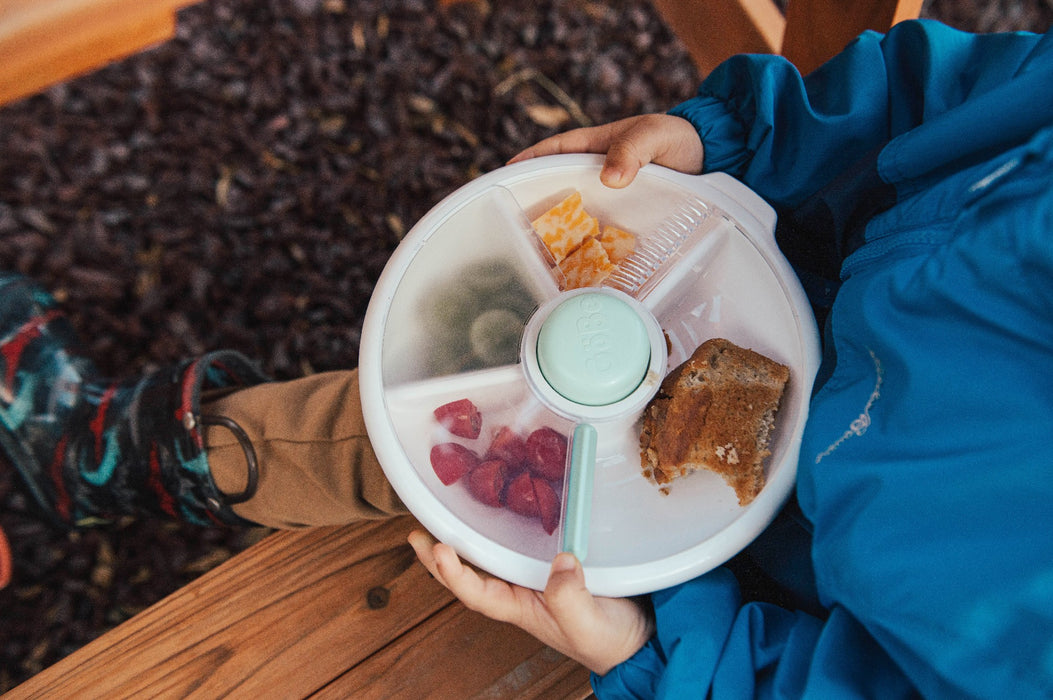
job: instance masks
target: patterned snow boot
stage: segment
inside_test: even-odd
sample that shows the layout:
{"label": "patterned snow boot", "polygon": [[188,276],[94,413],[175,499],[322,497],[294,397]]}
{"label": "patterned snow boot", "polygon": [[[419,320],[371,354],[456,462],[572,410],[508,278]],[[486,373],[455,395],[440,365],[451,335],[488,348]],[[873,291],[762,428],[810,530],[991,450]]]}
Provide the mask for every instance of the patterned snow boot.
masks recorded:
{"label": "patterned snow boot", "polygon": [[243,355],[228,351],[215,352],[129,381],[104,380],[90,361],[71,352],[76,342],[70,325],[48,293],[21,275],[0,272],[0,444],[39,505],[64,524],[79,525],[129,514],[167,515],[198,524],[248,524],[229,507],[252,496],[256,475],[255,453],[247,438],[244,442],[248,472],[245,492],[225,495],[217,489],[206,458],[201,425],[218,422],[238,435],[239,427],[225,419],[201,416],[201,393],[206,389],[255,385],[268,380]]}

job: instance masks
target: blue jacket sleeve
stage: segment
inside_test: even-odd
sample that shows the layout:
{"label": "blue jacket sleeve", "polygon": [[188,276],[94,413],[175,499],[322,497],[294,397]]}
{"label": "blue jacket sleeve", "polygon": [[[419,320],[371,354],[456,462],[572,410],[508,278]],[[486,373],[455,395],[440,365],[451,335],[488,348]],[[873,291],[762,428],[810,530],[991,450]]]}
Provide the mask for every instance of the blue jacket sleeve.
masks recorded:
{"label": "blue jacket sleeve", "polygon": [[705,147],[705,171],[723,171],[737,177],[778,208],[796,206],[857,160],[881,148],[893,138],[1003,82],[1018,71],[1040,38],[1028,33],[979,35],[967,34],[932,21],[920,20],[899,23],[886,36],[867,31],[829,62],[803,79],[789,61],[777,56],[743,55],[731,58],[712,72],[702,84],[697,95],[669,111],[688,120],[696,127]]}
{"label": "blue jacket sleeve", "polygon": [[676,697],[676,689],[705,688],[710,685],[729,629],[733,623],[740,603],[738,589],[733,576],[726,570],[720,569],[690,582],[652,595],[657,633],[638,653],[603,677],[593,674],[593,686],[599,696],[605,698],[645,698]]}
{"label": "blue jacket sleeve", "polygon": [[657,633],[637,654],[604,676],[593,675],[593,688],[600,699],[644,698],[665,699],[710,697],[714,700],[752,698],[842,697],[848,688],[866,688],[872,697],[893,698],[912,697],[912,687],[853,618],[837,608],[826,621],[798,612],[763,603],[740,605],[737,583],[729,570],[719,569],[694,580],[653,595]]}
{"label": "blue jacket sleeve", "polygon": [[[1031,407],[1050,406],[1050,204],[1049,175],[1053,157],[1049,83],[1053,62],[1053,33],[972,36],[928,22],[906,22],[884,36],[865,34],[838,57],[804,79],[780,57],[738,56],[714,71],[695,98],[672,110],[697,126],[706,150],[706,170],[727,170],[777,206],[792,208],[861,159],[880,153],[912,195],[881,215],[841,289],[831,324],[838,374],[815,396],[802,454],[815,458],[810,470],[802,459],[800,499],[815,528],[813,559],[828,613],[823,619],[761,603],[742,603],[732,574],[722,569],[653,596],[657,633],[635,656],[592,682],[600,698],[918,696],[1048,697],[1053,670],[1050,508],[1053,485],[1046,448],[1051,414]],[[952,153],[934,163],[931,155],[954,147],[957,139],[972,149],[968,164]],[[987,141],[1015,128],[1014,148]],[[990,465],[998,465],[998,489],[991,498]]]}

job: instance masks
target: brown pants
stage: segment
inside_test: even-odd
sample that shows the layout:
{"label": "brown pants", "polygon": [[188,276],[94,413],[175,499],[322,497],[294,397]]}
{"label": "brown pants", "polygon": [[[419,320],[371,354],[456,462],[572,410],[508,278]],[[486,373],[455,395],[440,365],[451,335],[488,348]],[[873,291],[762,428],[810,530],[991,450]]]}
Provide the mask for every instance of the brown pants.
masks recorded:
{"label": "brown pants", "polygon": [[[249,500],[232,508],[240,516],[264,526],[284,529],[343,524],[364,519],[377,519],[407,512],[388,482],[373,451],[366,432],[360,400],[357,370],[323,373],[296,380],[263,384],[204,400],[203,413],[225,416],[240,424],[253,443],[258,457],[259,477],[257,493]],[[246,462],[242,448],[232,433],[224,427],[206,426],[204,434],[208,459],[215,483],[224,494],[243,491],[246,483]]]}

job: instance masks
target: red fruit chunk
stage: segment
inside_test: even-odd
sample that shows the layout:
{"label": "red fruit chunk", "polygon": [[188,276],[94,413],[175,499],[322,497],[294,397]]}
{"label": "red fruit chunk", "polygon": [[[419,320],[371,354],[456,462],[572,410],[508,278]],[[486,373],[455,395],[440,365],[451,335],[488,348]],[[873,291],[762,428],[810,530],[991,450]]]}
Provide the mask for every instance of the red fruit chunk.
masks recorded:
{"label": "red fruit chunk", "polygon": [[467,483],[469,492],[479,501],[489,506],[498,507],[502,505],[501,496],[507,481],[507,466],[502,460],[492,459],[481,463],[469,473]]}
{"label": "red fruit chunk", "polygon": [[537,476],[554,481],[562,479],[564,475],[566,463],[568,444],[567,438],[550,427],[543,427],[531,433],[526,441],[528,468]]}
{"label": "red fruit chunk", "polygon": [[528,472],[523,472],[512,480],[509,484],[505,496],[505,501],[509,509],[521,515],[529,517],[539,517],[540,513],[533,481]]}
{"label": "red fruit chunk", "polygon": [[559,499],[553,487],[548,481],[531,476],[527,471],[514,478],[509,484],[505,496],[505,502],[509,509],[521,515],[533,518],[540,518],[542,526],[548,534],[552,534],[558,525],[560,516],[560,510]]}
{"label": "red fruit chunk", "polygon": [[503,460],[512,473],[518,473],[525,468],[527,453],[526,443],[523,438],[508,426],[503,426],[495,432],[486,454],[486,459],[498,459]]}
{"label": "red fruit chunk", "polygon": [[532,479],[542,525],[547,534],[552,534],[558,525],[560,517],[560,508],[559,499],[549,482],[539,479]]}
{"label": "red fruit chunk", "polygon": [[431,463],[436,474],[443,484],[449,486],[456,482],[479,464],[479,458],[473,451],[457,443],[450,442],[438,444],[432,447],[430,455]]}
{"label": "red fruit chunk", "polygon": [[468,399],[462,399],[442,405],[433,411],[437,421],[452,434],[467,439],[474,439],[479,436],[482,424],[482,416],[477,407]]}

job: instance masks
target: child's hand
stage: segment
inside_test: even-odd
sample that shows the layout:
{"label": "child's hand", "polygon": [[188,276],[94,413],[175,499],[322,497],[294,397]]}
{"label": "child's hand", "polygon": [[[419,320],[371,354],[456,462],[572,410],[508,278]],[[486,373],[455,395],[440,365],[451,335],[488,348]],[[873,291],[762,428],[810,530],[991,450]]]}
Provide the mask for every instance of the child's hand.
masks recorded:
{"label": "child's hand", "polygon": [[653,632],[653,621],[643,608],[630,599],[594,598],[585,587],[583,570],[577,559],[569,553],[561,553],[554,559],[548,583],[543,593],[510,584],[464,565],[450,546],[437,542],[423,531],[414,531],[408,538],[420,560],[434,577],[471,609],[494,619],[517,625],[544,643],[602,675],[631,656],[647,642]]}
{"label": "child's hand", "polygon": [[701,174],[703,163],[703,147],[698,133],[690,122],[680,117],[664,114],[649,114],[624,119],[600,126],[575,129],[543,140],[513,157],[508,163],[513,163],[544,155],[571,153],[605,153],[606,157],[600,180],[611,188],[627,187],[642,166],[651,162],[690,174]]}

